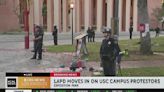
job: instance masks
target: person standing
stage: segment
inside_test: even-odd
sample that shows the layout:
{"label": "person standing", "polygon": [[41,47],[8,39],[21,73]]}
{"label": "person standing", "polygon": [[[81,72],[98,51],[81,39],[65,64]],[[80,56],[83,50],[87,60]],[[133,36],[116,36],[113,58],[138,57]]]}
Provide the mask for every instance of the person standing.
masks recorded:
{"label": "person standing", "polygon": [[35,44],[34,49],[35,47],[34,52],[34,54],[32,58],[30,59],[36,59],[38,53],[38,59],[36,60],[42,60],[42,49],[43,41],[43,37],[44,33],[41,27],[40,26],[36,26],[35,32],[34,35],[34,39],[33,39]]}
{"label": "person standing", "polygon": [[88,38],[88,42],[91,42],[92,36],[91,29],[92,28],[88,27],[87,34]]}
{"label": "person standing", "polygon": [[107,29],[104,29],[103,32],[104,38],[101,45],[100,50],[101,65],[102,65],[105,77],[106,76],[115,76],[116,74],[116,67],[115,56],[116,58],[115,51],[115,45],[114,40],[111,36],[111,30]]}
{"label": "person standing", "polygon": [[133,28],[132,24],[129,29],[130,39],[132,39]]}
{"label": "person standing", "polygon": [[91,33],[92,31],[92,42],[95,42],[95,32],[93,27]]}
{"label": "person standing", "polygon": [[157,26],[156,30],[155,28],[156,33],[156,37],[158,37],[160,32],[160,28]]}
{"label": "person standing", "polygon": [[57,45],[57,36],[58,32],[57,34],[58,31],[57,26],[54,26],[54,29],[52,33],[54,42],[54,45]]}

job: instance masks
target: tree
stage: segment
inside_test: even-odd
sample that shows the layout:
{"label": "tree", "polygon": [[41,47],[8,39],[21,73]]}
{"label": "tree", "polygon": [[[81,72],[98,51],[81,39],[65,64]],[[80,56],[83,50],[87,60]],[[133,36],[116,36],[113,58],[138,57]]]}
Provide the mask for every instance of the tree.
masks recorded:
{"label": "tree", "polygon": [[[148,10],[147,7],[147,0],[138,0],[138,13],[139,19],[138,20],[139,24],[149,24]],[[154,54],[153,53],[151,47],[151,40],[149,30],[146,34],[146,36],[143,36],[143,33],[140,33],[140,40],[141,42],[140,46],[140,50],[141,54],[148,55]]]}
{"label": "tree", "polygon": [[[152,14],[157,22],[161,23],[162,25],[163,30],[164,29],[163,25],[164,27],[164,6],[161,7],[163,8],[158,8],[160,7],[153,9],[153,13]],[[164,4],[163,3],[163,5],[164,5]]]}
{"label": "tree", "polygon": [[153,13],[152,14],[155,18],[157,21],[161,21],[163,16],[164,16],[164,12],[163,8],[158,8],[160,7],[153,9]]}

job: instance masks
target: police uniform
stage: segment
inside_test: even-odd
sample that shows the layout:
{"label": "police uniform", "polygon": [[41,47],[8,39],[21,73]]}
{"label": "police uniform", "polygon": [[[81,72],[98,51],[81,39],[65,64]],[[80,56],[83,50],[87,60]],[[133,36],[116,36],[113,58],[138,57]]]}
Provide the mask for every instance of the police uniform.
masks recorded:
{"label": "police uniform", "polygon": [[[34,35],[36,40],[34,40],[35,46],[34,47],[35,51],[34,49],[34,55],[32,59],[36,59],[37,53],[39,55],[38,58],[38,60],[41,60],[42,58],[42,51],[43,39],[43,35],[44,35],[43,31],[40,27],[36,27],[39,29],[35,31]],[[39,38],[39,39],[36,38],[40,37]]]}
{"label": "police uniform", "polygon": [[92,36],[91,29],[89,27],[87,31],[88,38],[88,42],[92,42]]}
{"label": "police uniform", "polygon": [[100,55],[102,66],[104,71],[104,75],[107,76],[115,76],[116,74],[116,67],[115,56],[116,58],[115,53],[115,46],[114,39],[110,37],[108,38],[103,39],[100,50]]}
{"label": "police uniform", "polygon": [[57,28],[58,27],[54,26],[54,30],[52,34],[53,36],[54,41],[54,45],[57,45]]}
{"label": "police uniform", "polygon": [[130,26],[129,31],[130,35],[130,39],[132,39],[132,38],[133,26]]}
{"label": "police uniform", "polygon": [[92,35],[92,42],[95,42],[95,32],[93,28],[91,29],[92,31],[91,30]]}

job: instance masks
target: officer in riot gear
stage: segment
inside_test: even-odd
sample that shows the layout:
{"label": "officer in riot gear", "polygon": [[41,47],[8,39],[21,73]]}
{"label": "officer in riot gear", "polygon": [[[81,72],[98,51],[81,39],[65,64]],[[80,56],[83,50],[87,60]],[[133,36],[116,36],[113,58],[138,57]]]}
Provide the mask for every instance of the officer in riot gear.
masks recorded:
{"label": "officer in riot gear", "polygon": [[30,59],[36,59],[38,53],[38,60],[41,60],[42,58],[42,49],[43,41],[43,37],[44,33],[41,27],[40,26],[36,26],[36,29],[34,35],[34,39],[33,39],[35,44],[34,49],[34,54],[32,58]]}
{"label": "officer in riot gear", "polygon": [[115,57],[116,59],[115,50],[115,46],[116,48],[115,44],[116,45],[113,38],[111,36],[111,29],[104,28],[102,32],[103,32],[104,38],[101,45],[100,50],[101,65],[103,67],[104,75],[107,76],[115,76],[116,74],[116,66]]}

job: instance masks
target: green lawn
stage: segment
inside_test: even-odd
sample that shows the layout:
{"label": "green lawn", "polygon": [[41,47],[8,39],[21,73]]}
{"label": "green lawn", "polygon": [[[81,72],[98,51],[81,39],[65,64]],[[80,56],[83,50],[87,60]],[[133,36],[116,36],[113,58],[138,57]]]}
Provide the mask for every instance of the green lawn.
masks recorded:
{"label": "green lawn", "polygon": [[75,46],[69,45],[59,45],[57,46],[48,46],[47,48],[48,52],[53,52],[57,53],[62,52],[74,52],[75,50]]}
{"label": "green lawn", "polygon": [[153,47],[153,51],[160,52],[164,52],[164,37],[160,37],[152,39]]}
{"label": "green lawn", "polygon": [[[146,68],[131,68],[127,69],[129,68],[125,69],[122,69],[122,75],[125,76],[164,76],[164,67],[150,67]],[[120,77],[120,74],[119,75]]]}
{"label": "green lawn", "polygon": [[[129,77],[136,76],[164,76],[164,67],[147,67],[143,68],[131,68],[121,69],[121,72],[120,74],[120,71],[118,71],[118,75],[117,76],[127,76],[125,77],[131,76]],[[102,71],[100,75],[93,75],[96,76],[104,76]],[[122,75],[121,74],[122,73]]]}
{"label": "green lawn", "polygon": [[[120,40],[119,43],[121,50],[128,49],[129,51],[129,56],[127,57],[123,57],[123,60],[126,61],[141,61],[158,60],[164,60],[164,57],[159,55],[153,55],[149,56],[145,55],[141,55],[139,52],[139,45],[140,47],[139,43],[138,45],[139,39],[135,39],[131,40]],[[88,55],[89,61],[98,61],[100,60],[99,56],[99,52],[100,46],[101,43],[87,43],[87,47],[89,52],[89,57]],[[50,52],[57,52],[55,53],[62,52],[74,52],[75,50],[75,46],[69,45],[61,45],[57,46],[50,46],[46,47],[49,53]],[[156,38],[153,38],[152,41],[152,50],[156,52],[163,52],[164,54],[164,37],[160,37]]]}

